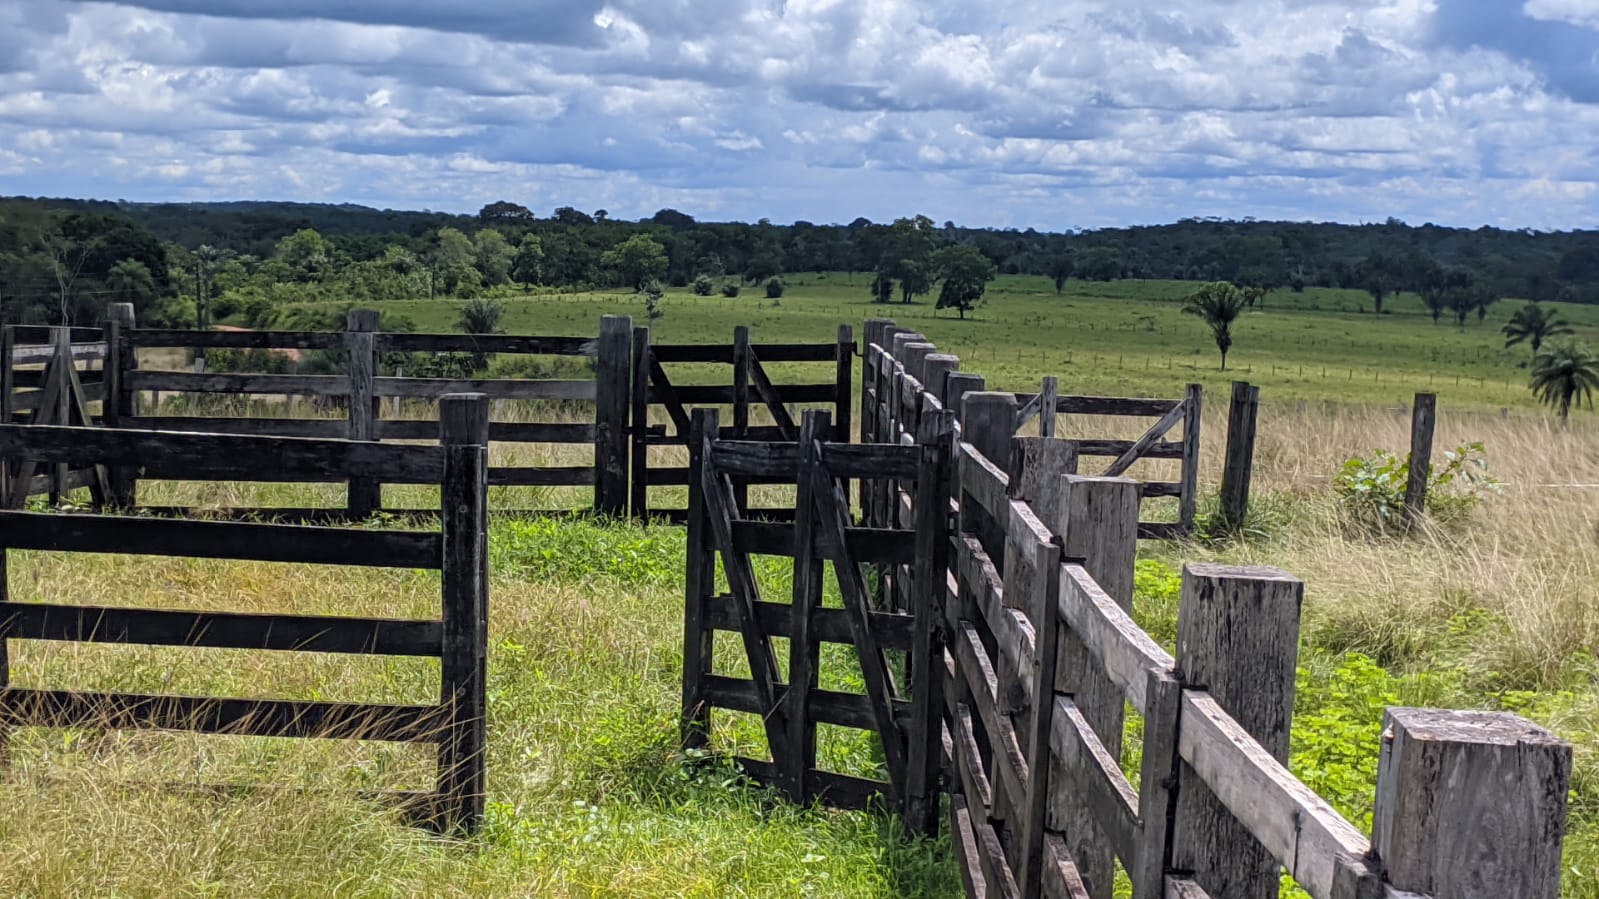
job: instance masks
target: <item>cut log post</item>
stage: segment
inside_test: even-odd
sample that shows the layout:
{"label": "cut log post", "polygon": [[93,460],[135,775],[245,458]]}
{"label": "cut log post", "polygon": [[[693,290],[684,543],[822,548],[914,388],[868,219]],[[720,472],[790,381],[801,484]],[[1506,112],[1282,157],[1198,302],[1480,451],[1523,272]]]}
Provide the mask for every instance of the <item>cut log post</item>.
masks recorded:
{"label": "cut log post", "polygon": [[[1116,604],[1131,612],[1140,496],[1140,482],[1125,478],[1102,478],[1065,475],[1056,478],[1058,495],[1053,505],[1038,509],[1062,539],[1065,557],[1082,559],[1083,568]],[[1111,845],[1095,822],[1095,815],[1086,792],[1074,785],[1059,757],[1050,756],[1049,829],[1062,833],[1091,899],[1108,899],[1112,894],[1114,871]],[[1055,690],[1070,695],[1111,758],[1120,761],[1125,701],[1122,691],[1106,674],[1102,662],[1092,655],[1075,632],[1060,622]]]}
{"label": "cut log post", "polygon": [[1408,524],[1415,524],[1424,517],[1431,469],[1431,459],[1436,418],[1436,394],[1417,392],[1413,406],[1408,480],[1404,497],[1404,511]]}
{"label": "cut log post", "polygon": [[937,775],[941,763],[944,699],[944,648],[939,623],[944,619],[949,555],[947,485],[949,481],[953,446],[953,414],[946,411],[924,415],[917,437],[920,455],[914,510],[916,518],[916,564],[910,611],[914,620],[913,642],[910,663],[911,698],[913,705],[909,736],[904,818],[910,831],[927,836],[936,835],[939,809]]}
{"label": "cut log post", "polygon": [[[853,376],[855,353],[855,344],[852,327],[840,324],[837,334],[834,416],[832,442],[849,443],[852,437]],[[849,489],[846,483],[846,496]]]}
{"label": "cut log post", "polygon": [[1560,894],[1561,852],[1572,760],[1572,747],[1546,730],[1510,713],[1402,708],[1390,708],[1385,714],[1373,830],[1373,846],[1392,888],[1416,894],[1454,899],[1554,899]]}
{"label": "cut log post", "polygon": [[935,353],[923,358],[923,388],[926,393],[938,400],[941,407],[948,409],[944,402],[947,379],[950,374],[959,368],[959,358],[953,354]]}
{"label": "cut log post", "polygon": [[[1303,582],[1277,569],[1192,563],[1184,568],[1178,631],[1176,660],[1179,677],[1189,689],[1204,690],[1278,761],[1287,762],[1293,702]],[[1260,843],[1211,793],[1191,768],[1184,764],[1180,770],[1172,848],[1172,869],[1189,874],[1209,895],[1241,899],[1275,899],[1279,888],[1278,863]]]}
{"label": "cut log post", "polygon": [[1198,488],[1198,474],[1201,445],[1201,428],[1203,416],[1203,386],[1198,384],[1188,384],[1185,394],[1181,470],[1180,474],[1178,522],[1180,532],[1185,536],[1193,534],[1197,510]]}
{"label": "cut log post", "polygon": [[630,373],[632,349],[632,320],[629,316],[605,315],[601,320],[596,362],[595,477],[594,509],[599,514],[618,518],[626,513],[628,498],[628,421],[633,383]]}
{"label": "cut log post", "polygon": [[[376,372],[376,333],[380,326],[380,313],[376,310],[354,309],[347,314],[346,345],[349,356],[348,440],[375,441],[377,412],[374,388]],[[381,484],[373,478],[352,478],[348,483],[347,506],[352,518],[358,520],[369,517],[381,507]]]}
{"label": "cut log post", "polygon": [[694,409],[688,436],[690,486],[686,525],[683,688],[682,693],[682,741],[685,749],[692,750],[704,747],[709,739],[711,720],[705,693],[705,679],[712,669],[714,633],[706,621],[706,607],[714,593],[716,567],[705,504],[705,489],[709,486],[702,482],[705,435],[719,433],[718,411],[714,409]]}
{"label": "cut log post", "polygon": [[1233,382],[1230,406],[1226,455],[1221,488],[1220,513],[1222,529],[1230,531],[1241,527],[1247,517],[1258,411],[1259,390],[1245,382]]}
{"label": "cut log post", "polygon": [[1056,436],[1058,409],[1058,379],[1053,376],[1047,376],[1042,379],[1039,406],[1039,437],[1052,438]]}
{"label": "cut log post", "polygon": [[443,810],[441,824],[448,830],[475,831],[482,820],[485,799],[486,675],[488,615],[487,504],[488,400],[481,394],[450,394],[439,399],[440,439],[446,450],[445,471],[441,491],[441,519],[443,535],[442,600],[441,702],[447,714],[446,732],[438,744],[438,784]]}
{"label": "cut log post", "polygon": [[[1010,458],[1010,446],[1017,409],[1015,394],[985,391],[966,394],[962,399],[961,420],[963,441],[970,444],[997,468],[1003,471]],[[1003,523],[997,522],[982,509],[962,503],[962,530],[977,535],[998,570],[1003,571],[1004,542]]]}

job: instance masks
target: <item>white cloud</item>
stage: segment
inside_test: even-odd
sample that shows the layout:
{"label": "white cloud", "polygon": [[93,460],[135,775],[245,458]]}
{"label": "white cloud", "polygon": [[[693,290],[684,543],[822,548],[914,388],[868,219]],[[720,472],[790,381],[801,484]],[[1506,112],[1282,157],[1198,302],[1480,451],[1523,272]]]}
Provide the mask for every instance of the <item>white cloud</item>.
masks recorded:
{"label": "white cloud", "polygon": [[1599,20],[1595,0],[1529,0],[1511,25],[1562,30],[1558,67],[1515,44],[1500,0],[1437,4],[1432,0],[1196,0],[1177,11],[1153,0],[955,2],[904,0],[588,0],[464,8],[445,0],[407,2],[130,0],[124,4],[16,0],[1,7],[0,86],[0,163],[14,192],[111,196],[327,199],[463,210],[503,197],[530,204],[605,207],[618,216],[643,216],[671,204],[696,214],[842,221],[923,211],[939,220],[1060,227],[1158,220],[1198,214],[1375,220],[1393,214],[1425,221],[1562,227],[1599,224],[1595,196],[1599,104],[1584,102],[1582,36]]}

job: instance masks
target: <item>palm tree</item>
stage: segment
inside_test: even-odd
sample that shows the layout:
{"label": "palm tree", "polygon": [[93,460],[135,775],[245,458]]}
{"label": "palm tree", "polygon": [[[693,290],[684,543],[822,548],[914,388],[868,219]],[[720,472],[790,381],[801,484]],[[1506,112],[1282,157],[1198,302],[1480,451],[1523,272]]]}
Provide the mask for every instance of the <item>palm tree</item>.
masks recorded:
{"label": "palm tree", "polygon": [[1248,303],[1248,297],[1245,291],[1228,282],[1212,282],[1204,285],[1184,302],[1183,312],[1200,316],[1211,329],[1221,356],[1221,369],[1225,371],[1226,356],[1232,344],[1230,328]]}
{"label": "palm tree", "polygon": [[1530,386],[1533,394],[1541,402],[1558,410],[1563,425],[1567,420],[1573,402],[1585,403],[1592,409],[1594,392],[1599,390],[1599,354],[1590,348],[1567,340],[1534,357]]}
{"label": "palm tree", "polygon": [[[464,332],[474,335],[490,335],[502,333],[500,322],[503,315],[503,305],[495,299],[479,297],[465,301],[459,312],[458,325]],[[481,352],[475,352],[472,357],[473,370],[482,370],[487,363],[487,355]]]}
{"label": "palm tree", "polygon": [[1569,324],[1559,317],[1559,312],[1546,313],[1536,302],[1530,302],[1515,313],[1501,331],[1507,338],[1505,344],[1506,349],[1524,341],[1529,342],[1534,354],[1538,354],[1544,341],[1552,337],[1570,335],[1574,333]]}
{"label": "palm tree", "polygon": [[143,262],[129,258],[118,262],[108,271],[107,284],[119,301],[138,303],[154,294],[154,283],[152,274],[149,269]]}

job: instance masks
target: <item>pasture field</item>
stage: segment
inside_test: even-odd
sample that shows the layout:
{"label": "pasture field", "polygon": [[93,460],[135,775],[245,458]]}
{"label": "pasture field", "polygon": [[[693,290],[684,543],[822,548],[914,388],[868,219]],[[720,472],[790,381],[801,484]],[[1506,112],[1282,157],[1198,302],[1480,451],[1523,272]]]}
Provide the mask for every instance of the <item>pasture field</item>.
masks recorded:
{"label": "pasture field", "polygon": [[[1447,317],[1436,325],[1415,295],[1390,297],[1384,316],[1371,314],[1371,298],[1362,291],[1308,288],[1300,295],[1284,289],[1268,295],[1263,311],[1248,312],[1234,325],[1234,346],[1224,373],[1210,332],[1198,318],[1180,313],[1181,300],[1197,286],[1189,281],[1070,281],[1060,297],[1043,277],[1002,276],[990,285],[985,303],[965,322],[924,296],[912,305],[870,303],[864,274],[809,273],[789,275],[787,293],[774,304],[758,287],[745,287],[739,298],[695,297],[685,289],[668,290],[654,332],[658,342],[728,341],[734,324],[749,324],[754,341],[829,342],[840,324],[850,324],[859,339],[864,319],[885,316],[922,331],[943,350],[961,355],[964,369],[984,373],[990,385],[1003,389],[1035,389],[1040,374],[1058,375],[1062,391],[1117,395],[1178,395],[1186,383],[1199,382],[1215,395],[1237,376],[1261,386],[1265,402],[1306,400],[1380,404],[1408,403],[1416,391],[1436,391],[1442,406],[1497,410],[1533,404],[1526,387],[1529,347],[1504,348],[1500,327],[1523,302],[1509,299],[1491,306],[1484,322],[1472,315],[1463,329]],[[636,297],[615,292],[544,294],[500,293],[506,311],[502,325],[507,332],[579,336],[596,333],[599,315],[627,313],[643,324],[645,307]],[[386,311],[407,315],[423,331],[456,331],[458,300],[411,300],[376,304]],[[1580,339],[1599,343],[1599,307],[1547,303],[1576,327]]]}

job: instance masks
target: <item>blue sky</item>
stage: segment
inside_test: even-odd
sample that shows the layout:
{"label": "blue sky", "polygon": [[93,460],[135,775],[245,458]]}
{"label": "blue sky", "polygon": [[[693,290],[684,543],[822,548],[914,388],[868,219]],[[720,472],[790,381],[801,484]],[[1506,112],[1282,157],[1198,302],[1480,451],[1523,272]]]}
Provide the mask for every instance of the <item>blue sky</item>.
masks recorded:
{"label": "blue sky", "polygon": [[885,220],[915,212],[963,224],[1061,229],[1172,221],[1187,216],[1406,221],[1550,229],[1599,226],[1599,0],[1194,0],[1181,4],[1140,0],[789,0],[549,0],[473,5],[446,0],[143,0],[124,3],[0,0],[0,193],[159,200],[278,199],[467,211],[507,198],[545,215],[562,204],[634,219],[669,205],[704,219]]}

